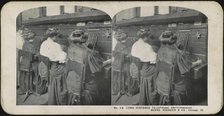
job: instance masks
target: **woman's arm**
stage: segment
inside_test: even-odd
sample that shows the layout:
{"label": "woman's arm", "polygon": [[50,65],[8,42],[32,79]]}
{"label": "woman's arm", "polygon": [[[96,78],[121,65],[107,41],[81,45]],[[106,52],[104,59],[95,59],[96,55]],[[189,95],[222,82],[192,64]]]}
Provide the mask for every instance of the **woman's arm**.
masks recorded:
{"label": "woman's arm", "polygon": [[108,65],[112,63],[114,58],[112,56],[112,59],[109,59],[103,62],[103,67]]}

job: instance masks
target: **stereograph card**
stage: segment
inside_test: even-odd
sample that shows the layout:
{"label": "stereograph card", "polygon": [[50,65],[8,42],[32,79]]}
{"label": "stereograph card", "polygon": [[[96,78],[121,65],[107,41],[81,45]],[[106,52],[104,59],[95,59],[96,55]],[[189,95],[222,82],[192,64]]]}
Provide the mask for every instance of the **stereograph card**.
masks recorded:
{"label": "stereograph card", "polygon": [[44,115],[51,114],[161,114],[214,114],[219,112],[223,106],[223,11],[221,7],[217,2],[201,1],[157,1],[153,2],[139,1],[118,1],[66,2],[36,2],[8,2],[2,7],[1,15],[1,104],[4,111],[10,114],[40,114]]}

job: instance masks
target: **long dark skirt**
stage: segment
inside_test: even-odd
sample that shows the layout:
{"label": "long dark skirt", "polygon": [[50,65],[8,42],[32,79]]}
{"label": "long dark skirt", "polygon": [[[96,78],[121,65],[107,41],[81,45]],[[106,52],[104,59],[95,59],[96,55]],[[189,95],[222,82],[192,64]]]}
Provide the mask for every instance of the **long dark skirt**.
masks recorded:
{"label": "long dark skirt", "polygon": [[[23,70],[19,70],[18,73],[19,77],[16,79],[18,79],[18,83],[19,87],[22,92],[25,92],[29,89],[31,90],[35,88],[29,88],[30,87],[31,87],[30,83],[31,84],[33,85],[31,86],[34,87],[36,84],[37,78],[36,80],[37,74],[37,70],[36,63],[37,62],[33,63],[31,68],[32,68],[30,72]],[[29,82],[27,81],[32,81],[32,83]]]}
{"label": "long dark skirt", "polygon": [[161,92],[159,92],[159,105],[186,105],[187,95],[186,91],[181,91],[175,90],[171,93],[173,94],[168,95]]}
{"label": "long dark skirt", "polygon": [[139,105],[156,105],[157,103],[157,95],[155,91],[154,90],[153,83],[154,85],[153,81],[153,77],[155,72],[155,65],[146,64],[144,65],[143,66],[141,72],[141,77],[140,92]]}
{"label": "long dark skirt", "polygon": [[[98,93],[96,83],[94,79],[86,83],[85,87],[85,91],[84,89],[83,93],[84,98],[83,103],[85,105],[92,105],[96,104]],[[95,78],[97,78],[96,76]]]}
{"label": "long dark skirt", "polygon": [[129,95],[133,96],[134,95],[138,94],[140,90],[138,89],[140,88],[139,79],[137,78],[129,78],[128,81],[128,91]]}
{"label": "long dark skirt", "polygon": [[19,80],[19,87],[22,92],[26,92],[28,88],[28,79],[29,75],[27,71],[20,71]]}
{"label": "long dark skirt", "polygon": [[63,105],[67,104],[67,93],[65,77],[65,66],[66,65],[62,64],[53,63],[51,67],[50,74],[50,81],[49,92],[48,101],[48,105]]}
{"label": "long dark skirt", "polygon": [[161,72],[159,73],[158,74],[158,75],[156,79],[156,83],[159,96],[159,105],[171,105],[171,97],[170,99],[171,95],[170,97],[171,90],[170,86],[171,82],[170,81],[170,77],[165,74],[167,73]]}
{"label": "long dark skirt", "polygon": [[126,83],[127,77],[125,77],[125,73],[120,71],[113,70],[112,84],[113,90],[113,94],[118,94],[118,92],[123,93],[125,93],[127,89],[127,81]]}
{"label": "long dark skirt", "polygon": [[68,92],[69,92],[68,97],[68,105],[76,105],[81,104],[81,89],[83,89],[82,86],[82,77],[78,75],[79,74],[74,71],[70,71],[69,70],[68,75],[66,79]]}
{"label": "long dark skirt", "polygon": [[120,71],[114,70],[113,69],[112,83],[112,94],[118,94],[119,90],[120,81],[118,80],[122,77],[122,73]]}
{"label": "long dark skirt", "polygon": [[37,85],[38,79],[38,67],[39,63],[36,61],[35,60],[32,64],[32,72],[33,70],[32,76],[33,84],[36,85]]}
{"label": "long dark skirt", "polygon": [[159,73],[157,79],[156,84],[157,82],[157,87],[160,98],[159,103],[159,105],[184,105],[186,104],[187,94],[185,83],[185,82],[184,78],[180,78],[179,76],[179,81],[173,83],[173,87],[171,89],[171,82],[168,76],[164,73]]}
{"label": "long dark skirt", "polygon": [[157,105],[157,100],[158,102],[157,98],[157,94],[154,90],[152,86],[152,80],[147,78],[143,78],[141,79],[140,94],[139,105]]}
{"label": "long dark skirt", "polygon": [[175,82],[174,87],[173,97],[172,101],[174,105],[186,105],[187,103],[187,93],[185,80],[183,77],[182,80],[177,81],[179,82]]}
{"label": "long dark skirt", "polygon": [[97,99],[98,93],[97,91],[95,82],[89,82],[91,83],[86,83],[86,88],[83,90],[82,95],[77,94],[70,92],[68,95],[68,105],[81,105],[79,104],[86,105],[94,105],[98,103],[96,103]]}
{"label": "long dark skirt", "polygon": [[[67,88],[69,92],[68,97],[68,105],[77,105],[81,104],[84,105],[90,105],[97,104],[96,101],[98,95],[95,79],[96,78],[98,77],[91,77],[92,80],[88,80],[88,82],[85,82],[83,86],[82,84],[82,80],[80,76],[74,71],[70,71],[68,74],[67,79]],[[88,78],[87,76],[86,78]]]}

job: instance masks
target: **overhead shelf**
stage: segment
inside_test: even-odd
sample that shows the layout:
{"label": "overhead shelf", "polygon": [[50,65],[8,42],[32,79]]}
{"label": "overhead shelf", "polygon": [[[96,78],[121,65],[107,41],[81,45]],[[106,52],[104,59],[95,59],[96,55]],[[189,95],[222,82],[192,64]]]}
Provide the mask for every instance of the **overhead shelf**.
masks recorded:
{"label": "overhead shelf", "polygon": [[203,21],[206,19],[206,16],[199,12],[190,10],[189,11],[179,12],[169,14],[161,15],[157,15],[145,17],[141,17],[125,20],[120,21],[116,22],[116,26],[130,26],[137,25],[154,24],[158,24],[169,23],[186,22]]}
{"label": "overhead shelf", "polygon": [[66,23],[64,24],[83,22],[94,21],[98,22],[96,21],[104,21],[111,20],[110,16],[105,13],[101,11],[99,11],[95,10],[97,11],[92,11],[82,12],[70,14],[65,14],[53,16],[49,16],[37,18],[32,19],[28,20],[25,20],[21,23],[24,25],[39,25],[56,24],[54,23],[61,24],[59,23],[63,24]]}

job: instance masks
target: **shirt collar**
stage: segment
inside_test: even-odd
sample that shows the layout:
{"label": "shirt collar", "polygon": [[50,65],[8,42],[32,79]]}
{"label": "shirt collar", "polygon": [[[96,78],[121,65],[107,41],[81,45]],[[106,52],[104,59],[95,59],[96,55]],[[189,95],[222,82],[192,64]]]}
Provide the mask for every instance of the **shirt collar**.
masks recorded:
{"label": "shirt collar", "polygon": [[138,42],[143,43],[145,43],[142,38],[139,38]]}
{"label": "shirt collar", "polygon": [[49,37],[48,36],[47,41],[49,41],[53,42],[53,40]]}

